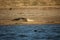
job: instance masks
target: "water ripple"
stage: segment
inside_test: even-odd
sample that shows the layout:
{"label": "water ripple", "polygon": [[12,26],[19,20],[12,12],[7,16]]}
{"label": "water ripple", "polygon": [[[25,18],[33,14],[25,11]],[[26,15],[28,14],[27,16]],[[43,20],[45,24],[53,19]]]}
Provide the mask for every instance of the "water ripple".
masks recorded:
{"label": "water ripple", "polygon": [[60,40],[60,25],[58,24],[48,24],[50,25],[45,24],[47,25],[17,25],[5,26],[0,26],[0,40]]}

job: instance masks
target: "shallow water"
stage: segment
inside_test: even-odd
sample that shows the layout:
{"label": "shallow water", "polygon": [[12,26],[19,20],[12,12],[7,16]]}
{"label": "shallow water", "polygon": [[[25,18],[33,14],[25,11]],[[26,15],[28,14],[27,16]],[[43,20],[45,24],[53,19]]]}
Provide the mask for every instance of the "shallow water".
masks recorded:
{"label": "shallow water", "polygon": [[44,25],[16,25],[4,26],[0,26],[0,40],[60,40],[60,24],[47,24],[49,25],[46,24]]}

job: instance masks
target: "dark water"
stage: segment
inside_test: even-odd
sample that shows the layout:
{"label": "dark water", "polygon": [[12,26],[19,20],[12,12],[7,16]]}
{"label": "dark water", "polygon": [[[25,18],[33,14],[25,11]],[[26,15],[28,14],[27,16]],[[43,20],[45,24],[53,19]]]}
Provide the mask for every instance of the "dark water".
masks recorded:
{"label": "dark water", "polygon": [[5,26],[0,26],[0,40],[60,40],[60,25],[58,24],[48,24],[50,25],[45,24],[47,25],[17,25]]}

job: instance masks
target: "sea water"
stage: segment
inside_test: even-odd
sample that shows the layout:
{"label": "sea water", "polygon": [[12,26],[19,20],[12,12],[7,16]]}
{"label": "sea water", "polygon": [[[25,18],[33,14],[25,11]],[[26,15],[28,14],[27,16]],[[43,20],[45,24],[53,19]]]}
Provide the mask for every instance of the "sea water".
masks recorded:
{"label": "sea water", "polygon": [[0,40],[60,40],[60,24],[44,24],[40,25],[36,24],[37,25],[4,25],[6,26],[0,25]]}

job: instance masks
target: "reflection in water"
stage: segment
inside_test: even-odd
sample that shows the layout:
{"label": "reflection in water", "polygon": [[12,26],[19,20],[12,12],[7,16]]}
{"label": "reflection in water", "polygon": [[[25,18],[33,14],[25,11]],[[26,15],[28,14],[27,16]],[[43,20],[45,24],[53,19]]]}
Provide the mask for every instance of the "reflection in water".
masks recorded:
{"label": "reflection in water", "polygon": [[0,40],[60,40],[60,25],[58,24],[48,24],[50,25],[45,24],[47,25],[17,25],[5,26],[0,26]]}

